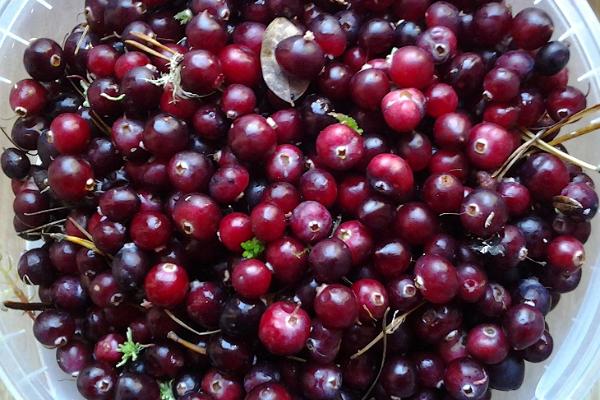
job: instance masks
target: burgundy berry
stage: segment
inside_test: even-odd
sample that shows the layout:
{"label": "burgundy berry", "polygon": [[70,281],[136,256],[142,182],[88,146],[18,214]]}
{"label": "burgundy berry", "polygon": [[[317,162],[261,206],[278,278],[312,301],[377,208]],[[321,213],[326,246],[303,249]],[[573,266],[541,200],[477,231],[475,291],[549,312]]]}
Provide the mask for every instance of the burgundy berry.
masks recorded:
{"label": "burgundy berry", "polygon": [[565,88],[557,89],[551,92],[546,99],[546,106],[549,116],[555,121],[560,121],[573,115],[586,108],[587,102],[585,94],[578,89],[570,86]]}
{"label": "burgundy berry", "polygon": [[159,212],[153,211],[142,211],[134,215],[130,224],[130,234],[131,238],[136,245],[145,250],[154,250],[159,249],[165,246],[170,238],[172,233],[172,225],[167,216]]}
{"label": "burgundy berry", "polygon": [[358,221],[350,220],[340,224],[334,233],[334,235],[348,246],[352,257],[352,262],[354,266],[359,265],[367,260],[371,256],[373,249],[373,238],[371,233],[368,228]]}
{"label": "burgundy berry", "polygon": [[464,263],[457,265],[456,269],[459,284],[458,288],[457,297],[466,302],[473,303],[479,301],[486,291],[487,283],[487,276],[484,270],[475,264]]}
{"label": "burgundy berry", "polygon": [[463,193],[464,189],[462,183],[455,176],[448,174],[432,174],[427,179],[423,185],[422,190],[422,196],[424,200],[433,211],[439,214],[448,213],[454,213],[458,212],[463,200]]}
{"label": "burgundy berry", "polygon": [[333,175],[326,171],[318,168],[308,170],[302,176],[299,183],[301,193],[303,198],[308,201],[315,201],[326,207],[331,207],[336,201],[338,189]]}
{"label": "burgundy berry", "polygon": [[520,175],[522,183],[529,189],[530,193],[536,200],[543,201],[550,201],[552,197],[558,195],[569,182],[569,174],[567,169],[563,162],[556,156],[543,152],[530,156],[525,162],[521,169]]}
{"label": "burgundy berry", "polygon": [[310,267],[311,266],[317,280],[321,283],[332,283],[337,282],[343,277],[349,273],[352,266],[352,258],[350,250],[344,242],[336,238],[325,239],[317,243],[311,250],[308,259]]}
{"label": "burgundy berry", "polygon": [[262,262],[256,259],[249,259],[241,261],[234,266],[231,278],[232,286],[237,293],[244,298],[253,299],[259,298],[267,294],[271,283],[272,274],[268,267]]}
{"label": "burgundy berry", "polygon": [[179,305],[185,298],[189,285],[189,281],[188,274],[182,266],[170,263],[162,263],[154,266],[148,273],[145,279],[144,287],[147,299],[156,306],[170,308]]}
{"label": "burgundy berry", "polygon": [[468,358],[463,358],[451,362],[446,368],[444,376],[444,384],[448,392],[454,399],[461,400],[482,399],[485,395],[488,389],[489,381],[489,377],[485,369],[478,363]]}
{"label": "burgundy berry", "polygon": [[320,364],[326,364],[334,362],[339,352],[342,339],[342,331],[335,329],[326,328],[318,319],[313,319],[311,329],[311,334],[306,343],[306,347],[311,360]]}
{"label": "burgundy berry", "polygon": [[471,127],[471,123],[469,117],[465,114],[452,112],[441,116],[436,119],[433,130],[435,143],[443,149],[458,150],[462,148],[466,145]]}
{"label": "burgundy berry", "polygon": [[67,312],[54,310],[47,310],[39,314],[36,318],[33,325],[33,333],[37,341],[48,348],[61,347],[71,340],[75,332],[75,321]]}
{"label": "burgundy berry", "polygon": [[305,34],[292,36],[285,39],[278,43],[274,53],[278,63],[284,71],[291,75],[301,79],[312,79],[318,75],[324,65],[324,53],[321,47],[315,39],[315,35],[309,31]]}
{"label": "burgundy berry", "polygon": [[206,95],[212,93],[222,84],[224,77],[219,59],[211,53],[205,50],[194,50],[185,54],[182,63],[181,83],[184,90],[199,95]]}
{"label": "burgundy berry", "polygon": [[48,91],[39,83],[32,79],[26,79],[18,82],[11,89],[9,96],[9,103],[12,110],[21,117],[27,117],[37,115],[43,110],[47,103]]}
{"label": "burgundy berry", "polygon": [[457,38],[455,33],[450,29],[444,26],[435,26],[427,29],[417,38],[417,46],[426,51],[436,64],[442,64],[446,62],[456,55],[457,51]]}
{"label": "burgundy berry", "polygon": [[469,133],[466,151],[470,161],[477,168],[490,171],[497,169],[508,159],[513,150],[509,134],[505,129],[498,125],[491,123],[484,122],[473,127]]}
{"label": "burgundy berry", "polygon": [[260,240],[267,242],[273,241],[282,237],[285,231],[286,226],[285,215],[282,210],[274,204],[263,202],[254,207],[250,216],[251,228],[255,236]]}
{"label": "burgundy berry", "polygon": [[264,32],[266,28],[264,24],[249,21],[238,24],[235,28],[232,37],[234,44],[242,45],[248,48],[258,55],[260,54]]}
{"label": "burgundy berry", "polygon": [[220,107],[224,114],[230,119],[235,119],[241,116],[252,113],[256,106],[256,97],[253,90],[246,86],[239,84],[232,84],[225,89],[222,95]]}
{"label": "burgundy berry", "polygon": [[167,167],[167,172],[171,183],[176,189],[185,193],[189,193],[199,191],[206,190],[211,176],[213,172],[213,167],[211,162],[205,155],[192,151],[183,151],[176,154],[171,158]]}
{"label": "burgundy berry", "polygon": [[448,261],[440,256],[430,255],[424,255],[417,260],[415,266],[415,285],[420,291],[424,298],[430,302],[436,304],[448,303],[457,293],[459,288],[459,283],[457,273],[455,267]]}
{"label": "burgundy berry", "polygon": [[385,312],[388,307],[388,297],[386,289],[384,285],[378,281],[373,279],[361,279],[354,282],[352,286],[352,289],[357,299],[359,306],[359,318],[364,323],[368,323],[379,320],[383,317]]}
{"label": "burgundy berry", "polygon": [[268,186],[262,196],[262,201],[272,203],[278,207],[288,216],[299,203],[301,199],[298,190],[291,184],[284,182],[277,182]]}
{"label": "burgundy berry", "polygon": [[367,176],[370,184],[373,189],[382,194],[402,199],[409,197],[413,190],[413,177],[412,170],[402,158],[392,154],[381,154],[374,157],[369,163],[367,167]]}
{"label": "burgundy berry", "polygon": [[153,110],[159,106],[162,91],[161,87],[157,86],[153,82],[158,76],[157,71],[151,67],[147,66],[140,66],[132,69],[125,73],[121,81],[121,92],[125,95],[124,104],[127,109],[136,112],[144,112],[148,110]]}
{"label": "burgundy berry", "polygon": [[499,231],[504,225],[508,218],[508,214],[506,206],[503,199],[494,192],[486,189],[477,189],[470,194],[465,198],[461,207],[461,213],[460,218],[463,226],[467,232],[477,236],[485,238]]}
{"label": "burgundy berry", "polygon": [[223,288],[217,284],[212,282],[201,282],[195,281],[191,283],[189,292],[186,299],[186,310],[187,314],[194,322],[207,329],[212,329],[218,326],[220,314],[221,314],[225,300],[225,294]]}
{"label": "burgundy berry", "polygon": [[267,177],[271,182],[286,182],[294,184],[297,183],[304,170],[304,156],[301,150],[296,146],[289,144],[284,144],[277,146],[266,162],[265,168]]}
{"label": "burgundy berry", "polygon": [[156,156],[162,158],[168,158],[172,156],[176,153],[185,149],[188,143],[189,132],[186,123],[168,114],[158,114],[149,120],[146,124],[143,134],[143,143],[146,149]]}
{"label": "burgundy berry", "polygon": [[498,185],[497,190],[500,195],[504,200],[507,206],[508,212],[511,217],[519,217],[525,215],[530,210],[531,204],[531,196],[529,190],[522,184],[516,181],[504,180]]}
{"label": "burgundy berry", "polygon": [[119,346],[123,344],[126,338],[118,334],[111,333],[105,336],[98,341],[95,346],[94,351],[94,357],[97,361],[113,365],[117,363],[121,360],[122,355],[119,350]]}
{"label": "burgundy berry", "polygon": [[74,377],[77,377],[80,371],[86,366],[92,362],[93,358],[92,350],[90,348],[86,343],[80,340],[73,340],[56,350],[56,360],[58,365],[62,371]]}
{"label": "burgundy berry", "polygon": [[115,369],[109,365],[98,362],[93,362],[81,370],[77,380],[77,388],[80,394],[86,399],[107,400],[113,398],[113,394],[117,383],[117,373]]}
{"label": "burgundy berry", "polygon": [[532,345],[538,341],[543,334],[544,330],[544,318],[542,313],[534,307],[524,304],[518,304],[509,309],[505,315],[503,321],[503,326],[506,332],[509,341],[512,347],[516,350],[522,350]]}
{"label": "burgundy berry", "polygon": [[438,83],[429,87],[425,93],[424,93],[427,98],[426,113],[433,118],[437,118],[445,114],[450,113],[455,111],[458,105],[458,95],[454,89],[449,85],[442,83]]}
{"label": "burgundy berry", "polygon": [[548,244],[547,251],[547,259],[550,266],[563,272],[571,273],[582,267],[585,261],[585,250],[582,243],[574,237],[566,235],[556,237]]}
{"label": "burgundy berry", "polygon": [[342,372],[340,368],[335,365],[331,364],[320,365],[315,363],[309,363],[304,369],[300,377],[302,388],[302,393],[310,400],[322,400],[338,398],[342,385]]}
{"label": "burgundy berry", "polygon": [[278,383],[268,382],[257,386],[248,392],[246,396],[246,400],[292,400],[292,396],[286,387]]}
{"label": "burgundy berry", "polygon": [[333,221],[330,213],[324,206],[314,201],[306,201],[301,203],[293,210],[290,222],[291,229],[295,236],[306,243],[314,243],[328,236],[331,231]]}
{"label": "burgundy berry", "polygon": [[214,237],[217,231],[221,217],[221,211],[216,203],[207,196],[200,194],[196,194],[192,193],[181,198],[175,205],[172,215],[173,220],[177,228],[183,233],[191,236],[198,240],[208,240]]}
{"label": "burgundy berry", "polygon": [[409,165],[414,172],[425,170],[427,168],[432,157],[432,145],[430,139],[425,135],[414,130],[413,132],[401,135],[397,143],[397,154],[403,158]]}
{"label": "burgundy berry", "polygon": [[[251,48],[237,44],[233,44],[227,46],[220,51],[219,58],[222,69],[226,82],[230,84],[241,84],[250,87],[254,87],[260,82],[261,76],[260,61],[255,47]],[[257,46],[260,54],[260,47],[262,43],[262,33],[258,44],[252,43],[251,46]],[[236,28],[234,35],[235,42],[235,32],[239,30],[241,25]]]}
{"label": "burgundy berry", "polygon": [[360,162],[364,153],[364,142],[362,136],[353,129],[343,124],[335,124],[329,126],[320,132],[316,140],[316,149],[319,160],[323,165],[331,169],[338,170],[347,170],[352,168]]}
{"label": "burgundy berry", "polygon": [[257,161],[265,157],[265,155],[271,153],[275,148],[277,137],[275,130],[271,127],[265,118],[256,114],[249,114],[236,119],[231,126],[228,136],[228,143],[235,155],[240,159],[248,162]]}
{"label": "burgundy berry", "polygon": [[404,89],[400,90],[395,90],[385,95],[381,102],[381,107],[385,121],[390,128],[397,132],[403,133],[407,133],[417,128],[424,116],[425,112],[425,98],[423,94],[415,89]]}
{"label": "burgundy berry", "polygon": [[472,27],[473,31],[477,33],[477,41],[485,45],[492,46],[496,44],[502,40],[506,34],[510,31],[512,23],[512,17],[510,9],[502,3],[493,2],[481,6],[475,13],[473,17],[473,23]]}
{"label": "burgundy berry", "polygon": [[230,399],[238,400],[243,398],[243,388],[241,383],[236,379],[222,373],[215,369],[210,369],[205,374],[202,380],[202,391],[208,395],[210,399],[219,400],[232,400]]}
{"label": "burgundy berry", "polygon": [[208,11],[204,11],[197,14],[186,24],[185,28],[189,46],[195,49],[203,49],[215,54],[219,51],[226,45],[228,38],[227,32],[221,23],[212,15]]}
{"label": "burgundy berry", "polygon": [[270,118],[275,124],[274,128],[277,135],[277,140],[279,144],[290,143],[295,143],[302,138],[303,134],[304,134],[302,117],[299,111],[293,108],[289,108],[287,109],[279,110],[272,114]]}
{"label": "burgundy berry", "polygon": [[350,93],[350,81],[352,77],[352,73],[349,67],[342,63],[338,62],[332,62],[331,64],[327,65],[319,75],[317,83],[320,91],[322,94],[335,101],[341,101],[348,97]]}
{"label": "burgundy berry", "polygon": [[208,186],[211,197],[218,202],[222,204],[231,204],[236,202],[242,198],[249,183],[250,177],[249,173],[246,168],[238,164],[233,164],[218,169],[212,176]]}
{"label": "burgundy berry", "polygon": [[273,279],[283,285],[290,285],[298,283],[305,272],[307,268],[308,251],[304,244],[289,236],[285,236],[268,244],[266,250],[265,256],[266,260],[270,265],[273,271]]}
{"label": "burgundy berry", "polygon": [[70,156],[60,156],[53,160],[48,169],[48,177],[49,185],[57,198],[66,201],[77,201],[81,200],[91,192],[95,187],[94,175],[90,164],[86,161],[78,157]]}
{"label": "burgundy berry", "polygon": [[467,349],[471,356],[480,361],[486,364],[496,364],[502,361],[508,355],[509,349],[509,344],[505,334],[500,326],[493,324],[483,324],[474,327],[469,331],[467,339]]}
{"label": "burgundy berry", "polygon": [[403,204],[397,211],[394,222],[394,230],[397,235],[411,245],[423,245],[433,237],[437,233],[438,227],[438,221],[436,216],[424,203],[416,202],[412,202]]}
{"label": "burgundy berry", "polygon": [[511,33],[513,39],[517,46],[526,50],[534,50],[546,44],[553,34],[554,28],[552,20],[548,14],[543,10],[539,8],[530,7],[522,10],[514,17]]}
{"label": "burgundy berry", "polygon": [[381,106],[382,100],[390,90],[390,86],[389,79],[386,72],[379,69],[371,68],[361,70],[354,75],[351,80],[350,85],[351,98],[356,105],[366,110],[373,111],[378,110]]}
{"label": "burgundy berry", "polygon": [[144,54],[136,51],[129,51],[118,57],[114,65],[114,75],[119,81],[122,80],[126,73],[133,69],[137,67],[142,67],[151,63],[150,58]]}
{"label": "burgundy berry", "polygon": [[160,394],[159,384],[152,378],[145,374],[130,372],[124,372],[118,377],[114,391],[115,400],[134,400],[140,398],[145,398],[152,399],[159,398]]}
{"label": "burgundy berry", "polygon": [[315,37],[315,41],[319,44],[323,52],[334,57],[338,57],[342,55],[346,49],[347,39],[346,35],[338,19],[331,15],[325,14],[321,14],[310,23],[309,28],[313,33]]}
{"label": "burgundy berry", "polygon": [[[558,199],[554,199],[554,206],[563,214],[576,221],[589,220],[593,218],[597,212],[598,208],[599,200],[598,196],[593,187],[583,182],[577,183],[572,182],[563,188]],[[567,203],[563,206],[562,202]]]}
{"label": "burgundy berry", "polygon": [[428,86],[433,79],[434,71],[434,65],[430,55],[424,50],[415,46],[405,46],[395,51],[392,56],[390,70],[390,78],[401,88],[413,88],[422,89]]}
{"label": "burgundy berry", "polygon": [[315,299],[314,308],[316,314],[326,327],[337,329],[344,329],[349,327],[356,322],[359,312],[359,306],[357,298],[352,290],[340,284],[331,284],[324,287],[317,295]]}
{"label": "burgundy berry", "polygon": [[382,18],[373,18],[363,23],[359,33],[358,40],[359,45],[371,55],[376,55],[388,52],[393,45],[394,37],[394,27],[390,22]]}
{"label": "burgundy berry", "polygon": [[309,315],[301,308],[293,303],[285,302],[275,302],[269,306],[262,316],[260,322],[258,334],[260,340],[267,350],[271,353],[277,355],[293,355],[303,349],[309,337],[311,324]]}
{"label": "burgundy berry", "polygon": [[38,81],[44,81],[49,82],[60,78],[63,74],[65,69],[66,63],[64,59],[63,51],[59,44],[52,40],[47,38],[40,38],[30,42],[23,55],[23,64],[28,74],[34,79]]}

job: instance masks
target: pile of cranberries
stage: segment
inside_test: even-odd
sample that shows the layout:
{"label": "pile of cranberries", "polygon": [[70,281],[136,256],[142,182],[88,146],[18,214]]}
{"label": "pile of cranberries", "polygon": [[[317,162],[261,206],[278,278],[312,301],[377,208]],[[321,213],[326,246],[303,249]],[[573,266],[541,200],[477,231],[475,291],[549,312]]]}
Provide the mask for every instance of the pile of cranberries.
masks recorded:
{"label": "pile of cranberries", "polygon": [[32,40],[22,60],[29,77],[14,84],[9,101],[18,118],[10,135],[14,146],[3,150],[1,168],[12,181],[15,232],[28,241],[42,239],[44,244],[21,255],[17,271],[25,283],[39,286],[39,302],[16,305],[35,313],[34,335],[41,344],[55,349],[59,367],[77,378],[77,390],[87,400],[345,400],[356,399],[467,400],[490,399],[492,390],[517,390],[523,382],[525,362],[544,362],[552,353],[553,341],[545,318],[564,294],[575,289],[580,281],[591,220],[599,206],[592,179],[559,153],[522,144],[526,133],[550,142],[560,129],[549,128],[586,108],[586,95],[568,84],[569,44],[551,40],[554,24],[543,10],[528,7],[514,15],[505,3],[482,0],[141,0],[85,0],[86,22],[74,28],[62,45],[45,38]]}

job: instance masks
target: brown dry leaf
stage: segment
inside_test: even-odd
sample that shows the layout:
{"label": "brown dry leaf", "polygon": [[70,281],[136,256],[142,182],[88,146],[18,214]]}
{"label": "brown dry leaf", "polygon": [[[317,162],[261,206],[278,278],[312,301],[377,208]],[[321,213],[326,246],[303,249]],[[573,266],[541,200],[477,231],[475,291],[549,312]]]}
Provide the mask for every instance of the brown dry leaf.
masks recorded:
{"label": "brown dry leaf", "polygon": [[264,80],[271,91],[281,99],[293,105],[295,101],[303,95],[309,87],[310,81],[308,80],[297,79],[286,74],[281,68],[277,62],[275,56],[275,50],[278,43],[287,38],[292,36],[299,35],[303,33],[299,28],[286,18],[280,17],[273,20],[269,25],[264,33],[261,52],[261,66]]}

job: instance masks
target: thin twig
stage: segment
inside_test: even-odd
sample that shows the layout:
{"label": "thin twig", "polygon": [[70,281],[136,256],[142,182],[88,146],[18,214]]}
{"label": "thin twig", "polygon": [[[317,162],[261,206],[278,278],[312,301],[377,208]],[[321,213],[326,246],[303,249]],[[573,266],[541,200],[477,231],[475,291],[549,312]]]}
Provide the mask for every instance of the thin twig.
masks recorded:
{"label": "thin twig", "polygon": [[203,332],[200,332],[192,328],[180,319],[174,315],[171,311],[165,309],[164,311],[174,322],[193,333],[199,336],[206,336],[218,333],[220,332],[220,330],[216,330]]}
{"label": "thin twig", "polygon": [[[600,172],[600,166],[591,164],[581,160],[573,156],[558,149],[543,141],[535,139],[533,145],[542,150],[554,155],[568,162],[581,167],[582,168],[591,170],[596,172]],[[534,138],[530,133],[524,132],[523,137],[526,138]]]}
{"label": "thin twig", "polygon": [[89,31],[89,25],[86,24],[81,36],[78,41],[77,45],[74,52],[74,55],[78,55],[80,49],[83,42]]}
{"label": "thin twig", "polygon": [[132,46],[144,51],[151,55],[158,57],[170,62],[171,58],[168,57],[149,47],[138,42],[131,40],[126,40],[125,43]]}
{"label": "thin twig", "polygon": [[388,313],[389,315],[390,308],[388,307],[385,311],[382,322],[382,354],[379,368],[377,373],[374,379],[369,388],[363,396],[361,400],[367,400],[370,394],[375,387],[380,377],[385,364],[386,357],[387,353],[387,328],[386,324]]}
{"label": "thin twig", "polygon": [[163,44],[154,38],[151,37],[141,32],[132,32],[131,34],[141,39],[146,41],[151,44],[161,49],[174,55],[178,54],[176,51]]}
{"label": "thin twig", "polygon": [[42,311],[54,308],[52,304],[37,302],[22,302],[8,301],[4,301],[3,304],[4,307],[11,310],[30,311]]}
{"label": "thin twig", "polygon": [[87,240],[93,241],[93,238],[91,234],[80,224],[73,218],[72,217],[68,217],[68,220],[84,235],[89,239]]}
{"label": "thin twig", "polygon": [[190,350],[203,355],[207,355],[207,350],[197,345],[185,340],[180,338],[177,334],[172,331],[171,331],[167,334],[167,338],[173,341]]}
{"label": "thin twig", "polygon": [[42,225],[29,229],[23,231],[17,232],[17,234],[21,234],[38,233],[38,231],[48,227],[53,227],[51,226],[59,225],[67,221],[65,220],[67,219],[61,219]]}
{"label": "thin twig", "polygon": [[47,209],[29,213],[24,213],[25,216],[32,216],[44,214],[53,212],[57,211],[61,211],[67,209],[68,209],[71,207],[61,206],[59,207],[58,207]]}
{"label": "thin twig", "polygon": [[586,126],[578,130],[573,131],[558,137],[548,143],[549,145],[554,146],[561,144],[565,142],[587,134],[595,131],[600,129],[600,121]]}

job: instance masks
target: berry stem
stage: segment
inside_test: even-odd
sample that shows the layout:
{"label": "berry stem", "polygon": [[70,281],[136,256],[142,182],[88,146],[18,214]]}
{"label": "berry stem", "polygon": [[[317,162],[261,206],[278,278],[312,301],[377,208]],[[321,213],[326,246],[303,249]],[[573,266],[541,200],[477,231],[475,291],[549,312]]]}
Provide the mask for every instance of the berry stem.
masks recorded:
{"label": "berry stem", "polygon": [[595,131],[600,129],[600,121],[586,126],[582,128],[560,136],[549,142],[549,145],[554,146],[561,144],[565,142],[587,134]]}
{"label": "berry stem", "polygon": [[164,312],[176,323],[182,327],[199,336],[206,336],[218,333],[220,332],[220,328],[219,330],[208,331],[204,332],[200,332],[192,328],[187,324],[177,317],[170,311],[165,309]]}
{"label": "berry stem", "polygon": [[157,47],[174,55],[178,54],[177,52],[161,43],[157,40],[143,33],[139,32],[132,32],[132,35],[149,43]]}
{"label": "berry stem", "polygon": [[130,40],[126,40],[125,43],[144,51],[149,54],[154,56],[165,60],[170,62],[171,58],[168,57],[149,47],[136,41]]}
{"label": "berry stem", "polygon": [[4,301],[3,304],[4,307],[11,310],[32,311],[42,311],[54,308],[51,304],[37,302],[24,302],[8,301]]}
{"label": "berry stem", "polygon": [[[366,400],[369,398],[370,394],[375,387],[380,377],[385,364],[386,357],[387,353],[387,335],[389,334],[387,331],[388,329],[386,325],[387,317],[390,310],[389,306],[385,311],[383,316],[382,323],[382,333],[381,331],[383,341],[382,346],[382,354],[380,364],[376,376],[371,385],[364,395],[360,400]],[[392,323],[395,321],[393,319]]]}
{"label": "berry stem", "polygon": [[192,343],[180,338],[179,336],[172,331],[171,331],[167,334],[167,338],[173,341],[190,350],[203,355],[206,355],[207,353],[206,349],[200,347]]}

